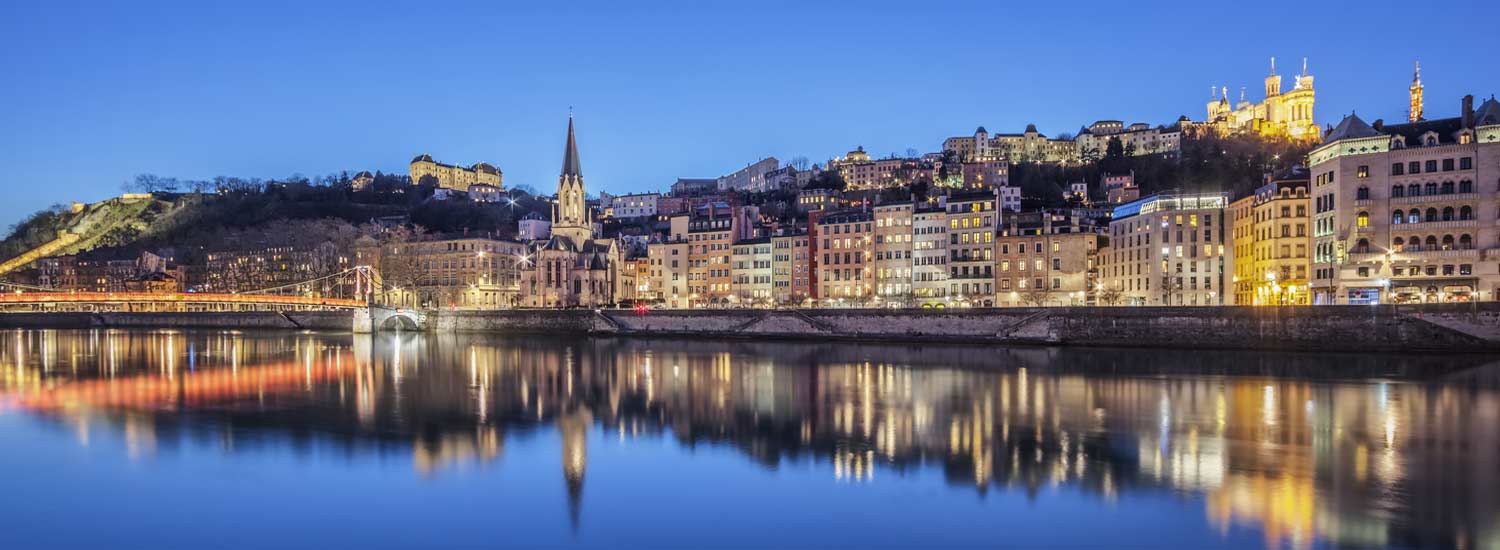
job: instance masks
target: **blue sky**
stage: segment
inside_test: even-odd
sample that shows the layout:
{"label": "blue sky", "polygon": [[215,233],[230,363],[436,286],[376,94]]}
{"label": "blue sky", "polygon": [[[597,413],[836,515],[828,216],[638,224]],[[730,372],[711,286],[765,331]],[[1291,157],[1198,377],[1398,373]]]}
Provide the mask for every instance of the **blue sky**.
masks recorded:
{"label": "blue sky", "polygon": [[1031,121],[1047,134],[1074,131],[1097,118],[1164,123],[1184,114],[1200,119],[1211,86],[1246,87],[1257,100],[1270,56],[1289,77],[1307,56],[1318,88],[1317,119],[1328,124],[1354,109],[1367,119],[1403,117],[1412,59],[1422,59],[1430,115],[1452,116],[1465,92],[1483,98],[1500,91],[1500,65],[1491,33],[1463,31],[1464,15],[1485,12],[1481,2],[1361,3],[1357,10],[1317,2],[1232,4],[1111,2],[1011,3],[576,2],[26,2],[0,2],[0,75],[0,161],[11,170],[0,189],[0,228],[54,202],[102,200],[138,172],[199,179],[220,175],[275,177],[365,169],[404,172],[411,157],[424,152],[450,163],[494,162],[510,185],[525,184],[550,192],[556,184],[569,105],[576,111],[582,162],[590,192],[663,190],[677,177],[721,175],[763,156],[805,156],[816,163],[860,145],[875,154],[938,150],[942,139],[984,125],[992,132],[1017,132]]}

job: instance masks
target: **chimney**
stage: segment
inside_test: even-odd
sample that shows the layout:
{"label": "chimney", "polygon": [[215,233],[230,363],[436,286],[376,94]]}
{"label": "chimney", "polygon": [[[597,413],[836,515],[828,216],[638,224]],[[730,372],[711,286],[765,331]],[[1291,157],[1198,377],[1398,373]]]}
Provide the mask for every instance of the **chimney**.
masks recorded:
{"label": "chimney", "polygon": [[1474,126],[1473,99],[1473,95],[1465,95],[1462,100],[1462,106],[1461,111],[1462,115],[1462,128],[1467,129],[1472,129]]}
{"label": "chimney", "polygon": [[1372,125],[1373,129],[1378,132],[1383,130],[1384,122],[1383,124],[1383,119],[1376,119]]}

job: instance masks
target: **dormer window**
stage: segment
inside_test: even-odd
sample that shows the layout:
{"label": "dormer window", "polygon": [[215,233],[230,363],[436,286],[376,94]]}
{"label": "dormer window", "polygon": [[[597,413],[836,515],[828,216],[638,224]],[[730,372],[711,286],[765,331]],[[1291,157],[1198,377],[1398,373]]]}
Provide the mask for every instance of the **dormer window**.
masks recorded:
{"label": "dormer window", "polygon": [[1467,145],[1473,143],[1474,136],[1472,130],[1467,129],[1460,132],[1458,136],[1458,143]]}
{"label": "dormer window", "polygon": [[1406,145],[1404,137],[1398,135],[1392,137],[1390,145],[1390,149],[1404,149]]}
{"label": "dormer window", "polygon": [[1439,140],[1438,136],[1436,132],[1428,132],[1422,135],[1422,143],[1426,146],[1436,146],[1439,144]]}

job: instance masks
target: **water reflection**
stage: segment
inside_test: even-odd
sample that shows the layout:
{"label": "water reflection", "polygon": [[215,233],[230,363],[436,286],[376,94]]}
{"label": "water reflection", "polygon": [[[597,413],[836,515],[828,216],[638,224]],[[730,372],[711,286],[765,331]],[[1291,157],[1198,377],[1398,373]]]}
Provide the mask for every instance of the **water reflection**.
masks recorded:
{"label": "water reflection", "polygon": [[673,439],[679,447],[728,446],[769,470],[808,460],[839,483],[867,484],[924,470],[938,471],[954,491],[1035,495],[1046,488],[1071,487],[1108,503],[1137,492],[1173,491],[1203,499],[1203,520],[1225,533],[1238,527],[1260,530],[1266,546],[1375,545],[1494,547],[1500,544],[1500,480],[1493,465],[1500,456],[1500,370],[1488,358],[1181,352],[1163,351],[533,338],[452,335],[355,337],[307,334],[99,330],[0,332],[0,410],[54,422],[86,446],[99,426],[122,433],[128,457],[148,460],[162,446],[210,439],[228,452],[278,442],[335,444],[352,453],[408,455],[417,476],[491,465],[505,452],[507,438],[555,430],[569,520],[575,528],[588,517],[582,507],[592,437]]}

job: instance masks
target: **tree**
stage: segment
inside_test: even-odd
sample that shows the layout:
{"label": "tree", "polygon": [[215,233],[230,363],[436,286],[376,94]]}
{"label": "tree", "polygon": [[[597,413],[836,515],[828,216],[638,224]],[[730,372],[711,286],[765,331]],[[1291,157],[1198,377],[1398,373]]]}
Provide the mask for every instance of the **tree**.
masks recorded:
{"label": "tree", "polygon": [[1040,286],[1021,293],[1021,297],[1023,302],[1033,307],[1041,307],[1046,305],[1049,300],[1051,294],[1050,289],[1045,286]]}
{"label": "tree", "polygon": [[1105,288],[1099,291],[1096,298],[1099,303],[1104,305],[1113,306],[1118,305],[1123,297],[1123,292],[1118,288]]}
{"label": "tree", "polygon": [[122,184],[122,190],[131,193],[143,193],[174,192],[179,188],[180,182],[175,178],[163,177],[152,174],[138,174],[132,180]]}

